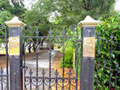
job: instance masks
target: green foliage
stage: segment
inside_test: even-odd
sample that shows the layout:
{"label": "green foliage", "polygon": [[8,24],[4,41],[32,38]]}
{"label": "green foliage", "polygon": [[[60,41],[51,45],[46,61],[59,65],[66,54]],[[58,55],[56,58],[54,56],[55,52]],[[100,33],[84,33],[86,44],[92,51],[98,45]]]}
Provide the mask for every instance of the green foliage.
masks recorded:
{"label": "green foliage", "polygon": [[8,10],[10,13],[10,11],[12,7],[9,3],[9,0],[0,0],[0,10]]}
{"label": "green foliage", "polygon": [[[0,32],[0,36],[5,36],[5,27],[2,26],[5,25],[5,21],[7,21],[11,20],[14,16],[18,16],[19,18],[23,18],[22,14],[23,16],[23,12],[24,14],[26,10],[22,5],[20,5],[17,3],[13,5],[15,6],[11,5],[10,6],[9,0],[0,0],[0,26],[1,24],[0,30],[1,28]],[[1,39],[0,38],[0,43],[3,42],[5,42]]]}
{"label": "green foliage", "polygon": [[0,24],[4,24],[4,22],[11,19],[12,15],[10,11],[12,7],[9,3],[9,1],[7,0],[0,0]]}
{"label": "green foliage", "polygon": [[10,14],[15,15],[19,17],[23,16],[21,15],[25,13],[26,9],[25,10],[24,6],[20,5],[19,3],[15,3],[14,6],[10,5],[9,0],[0,0],[0,11],[8,11]]}
{"label": "green foliage", "polygon": [[[100,30],[100,37],[103,39],[111,40],[111,34],[113,37],[113,46],[112,44],[113,53],[112,58],[118,60],[116,61],[120,64],[119,58],[120,60],[119,53],[120,55],[119,47],[116,47],[116,43],[119,43],[120,41],[120,13],[116,13],[116,14],[106,19],[98,25],[97,30]],[[111,42],[108,41],[107,44],[108,47],[107,48],[105,44],[103,47],[102,49],[101,47],[101,51],[100,54],[102,55],[104,55],[109,58],[108,56],[110,56],[110,53],[108,53],[110,49]],[[102,41],[100,39],[100,45],[102,45]],[[101,56],[103,57],[105,56]]]}
{"label": "green foliage", "polygon": [[50,21],[49,23],[49,18],[51,13],[53,10],[54,9],[55,9],[53,5],[50,0],[37,0],[39,1],[35,3],[32,7],[32,9],[27,11],[24,15],[24,22],[28,25],[38,27],[38,28],[42,35],[44,35],[49,29],[51,25]]}
{"label": "green foliage", "polygon": [[113,5],[114,7],[113,3],[114,5],[114,0],[105,0],[107,1],[101,0],[75,0],[77,1],[71,0],[63,0],[57,1],[59,0],[54,0],[54,1],[56,5],[56,7],[60,7],[56,9],[58,10],[57,11],[62,15],[57,17],[56,16],[55,22],[57,22],[57,25],[68,25],[68,26],[72,24],[78,24],[79,20],[80,21],[88,15],[91,15],[93,18],[106,17],[110,16],[114,10]]}
{"label": "green foliage", "polygon": [[[76,62],[73,68],[73,51],[76,55],[77,56],[77,54],[76,50],[78,50],[78,70],[78,74],[80,74],[80,63],[81,57],[80,59],[81,51],[81,46],[80,48],[81,43],[78,42],[76,42],[76,38],[73,37],[77,36],[76,29],[78,29],[79,38],[79,40],[81,36],[81,32],[80,28],[76,27],[71,28],[73,27],[70,28],[73,30],[69,30],[69,28],[66,33],[66,37],[67,35],[70,36],[74,36],[71,38],[68,39],[70,40],[66,39],[65,46],[64,44],[65,48],[65,52],[64,57],[65,55],[64,62],[64,66],[68,68],[72,68],[76,71],[74,72],[77,72],[76,69]],[[60,65],[62,68],[63,64],[63,57],[61,60],[61,65]],[[60,51],[63,53],[63,46]],[[79,47],[78,45],[78,48],[76,48],[77,44],[78,43]],[[77,57],[76,57],[75,61],[77,62]]]}
{"label": "green foliage", "polygon": [[26,9],[22,6],[17,3],[13,6],[15,7],[12,7],[10,11],[11,13],[12,14],[19,17],[20,18],[24,18],[22,17],[23,15],[27,10],[28,9]]}
{"label": "green foliage", "polygon": [[31,10],[27,11],[24,15],[24,22],[29,25],[33,26],[37,26],[39,29],[43,34],[47,31],[48,31],[50,26],[54,27],[53,30],[55,30],[55,27],[53,26],[63,26],[67,27],[73,24],[78,24],[78,22],[79,22],[88,15],[91,15],[93,18],[106,17],[110,16],[113,12],[114,10],[113,8],[114,0],[106,0],[108,1],[100,0],[75,0],[77,1],[71,0],[39,0],[34,4],[36,5],[33,5]]}
{"label": "green foliage", "polygon": [[[105,68],[105,72],[104,75],[105,75],[104,79],[104,83],[106,90],[108,90],[107,88],[109,84],[109,80],[110,72],[109,68],[111,64],[111,68],[113,69],[111,72],[111,86],[114,87],[115,87],[115,75],[116,71],[115,71],[117,63],[119,66],[120,64],[120,46],[116,43],[119,43],[120,41],[120,13],[116,13],[116,14],[108,18],[104,19],[104,21],[103,21],[98,25],[97,30],[97,31],[99,30],[100,31],[100,35],[99,35],[101,39],[108,40],[108,41],[106,41],[100,40],[100,44],[99,42],[100,48],[98,63],[102,66],[98,66],[98,88],[102,89],[103,79],[103,63],[104,59],[106,61],[105,66],[106,67],[108,68]],[[118,82],[117,88],[120,88],[120,81],[117,81],[117,84]],[[97,74],[95,71],[95,81],[97,77],[96,73]],[[120,66],[117,68],[119,72],[120,69]],[[112,63],[110,63],[110,58],[112,59]],[[111,48],[112,50],[112,54],[110,54]],[[120,80],[120,77],[116,78],[119,80]],[[96,57],[96,63],[97,61],[97,55]],[[113,38],[113,39],[111,37],[112,34]],[[113,42],[109,41],[110,40],[112,40],[112,41]],[[97,71],[97,67],[95,67],[96,69]],[[120,73],[117,74],[120,75]],[[112,48],[111,46],[112,44]],[[97,43],[96,44],[97,46]],[[96,52],[97,54],[97,51]]]}
{"label": "green foliage", "polygon": [[5,10],[6,11],[0,11],[0,24],[4,24],[4,22],[11,19],[12,17],[11,13],[9,11]]}
{"label": "green foliage", "polygon": [[[65,54],[64,57],[64,67],[71,68],[73,68],[73,53],[74,47],[73,49],[73,44],[70,40],[69,42],[65,42],[65,48],[66,46],[65,51],[64,53],[63,50],[63,46],[60,51]],[[61,58],[61,62],[60,66],[63,67],[63,58]]]}
{"label": "green foliage", "polygon": [[23,14],[24,12],[25,14],[26,9],[22,6],[17,3],[14,5],[14,8],[11,4],[10,6],[9,0],[0,0],[0,24],[4,24],[4,22],[10,20],[12,18],[14,17],[12,16],[17,16],[21,18]]}

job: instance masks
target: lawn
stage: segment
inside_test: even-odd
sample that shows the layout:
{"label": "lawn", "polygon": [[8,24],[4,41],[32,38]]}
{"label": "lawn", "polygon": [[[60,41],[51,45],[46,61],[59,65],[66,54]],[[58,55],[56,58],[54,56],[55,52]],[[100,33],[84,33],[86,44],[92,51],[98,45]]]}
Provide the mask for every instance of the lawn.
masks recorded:
{"label": "lawn", "polygon": [[6,50],[2,48],[0,48],[0,54],[6,54]]}

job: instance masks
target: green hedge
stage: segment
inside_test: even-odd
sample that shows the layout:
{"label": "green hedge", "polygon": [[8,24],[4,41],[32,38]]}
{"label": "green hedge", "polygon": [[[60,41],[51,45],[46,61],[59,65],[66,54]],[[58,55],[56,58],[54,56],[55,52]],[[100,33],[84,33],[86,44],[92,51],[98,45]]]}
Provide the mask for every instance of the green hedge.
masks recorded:
{"label": "green hedge", "polygon": [[[101,39],[110,40],[113,38],[112,51],[113,49],[112,54],[112,65],[110,62],[110,51],[111,43],[110,41],[106,41],[100,40],[99,44],[100,46],[100,50],[98,62],[100,65],[98,67],[98,89],[101,90],[102,90],[103,86],[103,70],[105,70],[104,77],[104,80],[105,90],[108,90],[109,84],[110,71],[109,68],[111,64],[112,69],[116,69],[116,66],[117,64],[120,65],[120,44],[119,45],[118,47],[116,43],[120,43],[120,17],[120,13],[116,13],[116,14],[110,17],[105,19],[102,21],[101,22],[97,27],[96,34],[97,35],[98,30],[100,33],[99,35]],[[115,72],[117,71],[113,70],[111,72],[111,87],[115,87],[115,74],[118,73],[117,84],[117,90],[119,90],[120,88],[120,72]],[[95,80],[96,81],[97,78],[97,72],[96,73],[95,71]],[[105,69],[103,67],[103,63],[105,60]],[[98,44],[97,46],[97,40],[96,43],[96,54],[97,52],[97,48]],[[120,71],[120,66],[118,67],[118,71]],[[97,63],[97,55],[96,58],[95,62]],[[96,83],[97,82],[95,82],[95,86],[94,88],[96,88]],[[96,70],[97,71],[97,66],[96,68],[95,66]]]}
{"label": "green hedge", "polygon": [[[71,41],[67,42],[66,40],[64,47],[65,45],[64,49],[65,47],[64,58],[64,67],[71,68],[73,68],[73,49],[74,51],[73,45]],[[63,67],[63,58],[61,58],[61,62],[60,67]],[[63,46],[60,51],[63,53]]]}

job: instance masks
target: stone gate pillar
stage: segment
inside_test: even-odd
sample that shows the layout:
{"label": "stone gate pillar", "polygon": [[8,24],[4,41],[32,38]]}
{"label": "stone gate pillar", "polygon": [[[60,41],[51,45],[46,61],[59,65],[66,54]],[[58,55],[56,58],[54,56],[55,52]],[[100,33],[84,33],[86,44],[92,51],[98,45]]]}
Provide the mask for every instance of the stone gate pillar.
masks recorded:
{"label": "stone gate pillar", "polygon": [[22,32],[21,28],[24,27],[24,23],[20,21],[19,21],[18,17],[15,16],[12,20],[5,22],[5,23],[9,28],[9,52],[10,68],[10,90],[23,90],[22,77],[22,72],[21,65],[22,67],[22,62],[21,49],[22,51],[21,45],[22,47],[21,42],[21,38]]}
{"label": "stone gate pillar", "polygon": [[95,26],[100,22],[98,21],[93,19],[89,16],[88,16],[84,19],[86,20],[81,21],[80,24],[79,24],[82,29],[81,34],[82,41],[81,44],[81,65],[80,80],[80,90],[93,90],[94,88],[93,89],[94,85],[94,68],[95,52]]}

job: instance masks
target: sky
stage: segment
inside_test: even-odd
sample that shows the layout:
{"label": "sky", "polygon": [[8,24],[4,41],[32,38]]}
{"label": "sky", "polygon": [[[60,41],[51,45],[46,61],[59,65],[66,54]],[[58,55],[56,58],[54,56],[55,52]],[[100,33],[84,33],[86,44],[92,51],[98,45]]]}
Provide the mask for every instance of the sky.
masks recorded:
{"label": "sky", "polygon": [[116,11],[120,11],[120,0],[114,0],[116,1],[115,5],[115,9]]}
{"label": "sky", "polygon": [[30,9],[31,9],[31,6],[39,0],[24,0],[25,6],[25,8]]}
{"label": "sky", "polygon": [[[28,8],[26,9],[30,10],[32,5],[38,1],[39,0],[24,0],[25,8]],[[9,0],[11,5],[12,5],[11,0]],[[18,0],[18,1],[19,1],[20,0]]]}

